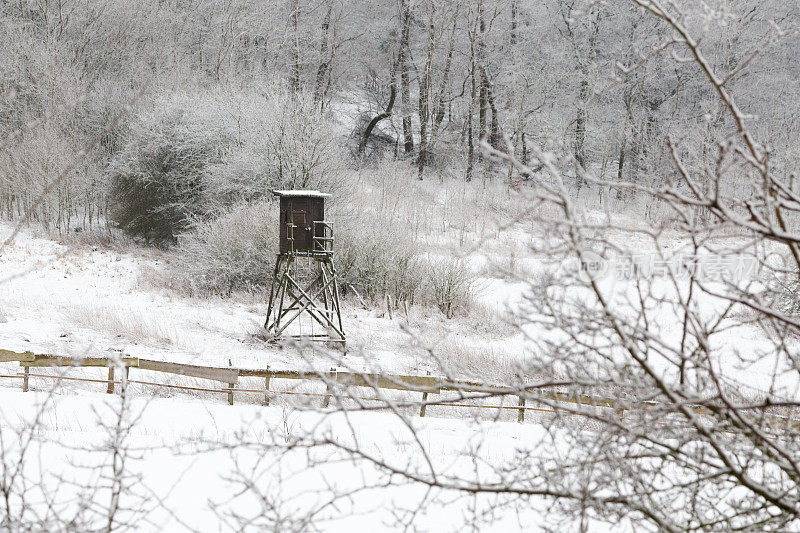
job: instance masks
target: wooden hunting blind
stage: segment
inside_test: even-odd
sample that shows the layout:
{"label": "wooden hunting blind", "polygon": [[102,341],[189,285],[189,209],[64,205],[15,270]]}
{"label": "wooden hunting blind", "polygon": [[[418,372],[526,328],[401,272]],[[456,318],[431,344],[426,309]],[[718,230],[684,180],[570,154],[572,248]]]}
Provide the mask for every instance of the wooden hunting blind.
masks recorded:
{"label": "wooden hunting blind", "polygon": [[308,252],[314,250],[314,237],[323,237],[325,229],[322,225],[315,227],[315,222],[324,221],[324,206],[325,198],[331,195],[314,191],[294,190],[292,191],[273,191],[280,199],[279,249],[281,254],[288,253],[292,248],[296,251]]}
{"label": "wooden hunting blind", "polygon": [[[324,219],[324,203],[329,194],[313,190],[276,190],[272,193],[280,198],[279,249],[270,291],[265,327],[274,340],[281,338],[292,323],[297,324],[300,331],[289,337],[308,340],[345,342],[339,305],[338,283],[333,258],[333,229],[331,224]],[[313,281],[303,286],[301,282],[303,274],[310,274]],[[303,319],[307,319],[309,326],[303,331]]]}

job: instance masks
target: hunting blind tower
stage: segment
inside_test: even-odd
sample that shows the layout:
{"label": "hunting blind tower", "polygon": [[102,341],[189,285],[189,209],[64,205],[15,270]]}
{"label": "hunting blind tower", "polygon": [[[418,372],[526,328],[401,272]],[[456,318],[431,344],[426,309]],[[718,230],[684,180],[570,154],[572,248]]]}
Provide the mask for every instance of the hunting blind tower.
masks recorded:
{"label": "hunting blind tower", "polygon": [[[285,335],[291,338],[318,341],[345,342],[340,309],[338,283],[333,260],[333,226],[324,218],[324,203],[329,194],[311,190],[274,190],[274,194],[280,198],[279,249],[270,290],[265,326],[274,341]],[[291,335],[283,334],[292,323],[296,323],[298,331]],[[309,323],[307,330],[303,330],[304,317]],[[303,286],[302,281],[305,277],[312,280]]]}

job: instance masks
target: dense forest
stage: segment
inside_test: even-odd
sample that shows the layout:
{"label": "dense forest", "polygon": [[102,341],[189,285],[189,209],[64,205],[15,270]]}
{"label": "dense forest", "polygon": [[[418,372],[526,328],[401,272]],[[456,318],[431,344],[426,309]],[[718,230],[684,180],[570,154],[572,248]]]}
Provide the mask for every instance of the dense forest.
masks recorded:
{"label": "dense forest", "polygon": [[[15,217],[32,208],[32,218],[60,231],[115,221],[146,240],[170,240],[195,218],[265,193],[267,188],[317,185],[335,189],[345,171],[386,157],[407,161],[408,171],[400,179],[498,179],[519,185],[527,176],[485,158],[481,141],[530,164],[530,145],[549,147],[570,169],[570,186],[577,195],[588,183],[583,176],[657,186],[671,181],[670,144],[698,166],[730,122],[695,62],[662,44],[670,31],[638,5],[622,2],[599,3],[587,0],[503,1],[402,0],[364,3],[341,0],[257,2],[238,0],[203,2],[168,0],[19,1],[2,3],[2,133],[4,145],[0,197],[3,215]],[[798,101],[797,8],[792,2],[716,2],[714,22],[700,16],[687,16],[686,26],[702,35],[701,47],[712,69],[727,72],[724,84],[777,154],[770,164],[778,168],[797,153]],[[34,201],[81,149],[100,142],[38,206]],[[593,186],[586,194],[593,202],[625,207],[628,193]],[[135,218],[141,208],[153,213],[154,204],[162,221],[157,228]],[[139,193],[147,179],[159,185],[147,187],[147,199]]]}

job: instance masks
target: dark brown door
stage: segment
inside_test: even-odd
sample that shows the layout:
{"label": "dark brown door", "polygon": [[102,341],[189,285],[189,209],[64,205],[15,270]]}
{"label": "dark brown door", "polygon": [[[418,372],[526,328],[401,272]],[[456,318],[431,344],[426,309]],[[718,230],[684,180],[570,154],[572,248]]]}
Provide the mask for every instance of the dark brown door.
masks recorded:
{"label": "dark brown door", "polygon": [[294,229],[294,246],[295,250],[307,250],[311,249],[312,242],[311,233],[311,218],[308,198],[295,198],[291,200],[290,215],[292,223],[296,226]]}

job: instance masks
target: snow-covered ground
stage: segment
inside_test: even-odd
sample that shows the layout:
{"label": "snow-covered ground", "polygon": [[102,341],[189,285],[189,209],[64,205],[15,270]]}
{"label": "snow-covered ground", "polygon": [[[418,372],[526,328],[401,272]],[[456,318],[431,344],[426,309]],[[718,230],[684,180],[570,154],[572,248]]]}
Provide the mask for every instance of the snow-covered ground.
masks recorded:
{"label": "snow-covered ground", "polygon": [[[114,353],[176,362],[245,368],[297,369],[311,366],[330,367],[330,357],[270,345],[259,338],[267,305],[258,299],[198,299],[181,297],[148,283],[147,274],[164,267],[165,258],[157,251],[95,247],[88,244],[60,244],[25,229],[0,257],[0,349],[70,355],[102,356]],[[146,529],[191,530],[223,529],[218,513],[238,509],[250,514],[259,506],[245,497],[232,498],[239,487],[229,477],[236,467],[278,460],[252,450],[212,450],[242,434],[257,436],[290,425],[295,434],[305,428],[328,428],[333,436],[355,431],[362,445],[386,457],[415,456],[416,441],[391,413],[326,414],[288,409],[280,399],[267,408],[241,394],[235,406],[227,406],[222,396],[165,392],[132,385],[133,412],[141,413],[128,441],[140,457],[129,464],[131,473],[143,476],[141,481],[161,503],[148,517]],[[349,349],[342,364],[352,368],[423,374],[436,368],[426,349],[451,357],[478,353],[496,361],[522,356],[521,334],[496,322],[496,314],[519,300],[524,284],[491,276],[493,258],[472,256],[473,268],[484,273],[478,297],[485,307],[475,317],[446,320],[438,310],[414,306],[389,318],[382,309],[365,310],[350,300],[343,307]],[[110,415],[118,398],[99,393],[97,384],[62,382],[49,397],[50,380],[31,378],[31,392],[21,393],[19,379],[0,379],[0,423],[6,428],[23,428],[45,400],[50,403],[41,420],[29,468],[44,468],[34,476],[74,476],[76,464],[98,464],[105,436],[99,420]],[[501,421],[474,421],[467,411],[455,412],[431,406],[425,419],[416,419],[416,435],[431,458],[451,472],[472,468],[473,436],[481,435],[481,459],[509,458],[527,447],[535,447],[544,432],[536,423],[516,424],[516,412],[501,412]],[[379,479],[371,467],[350,464],[332,460],[310,470],[301,456],[289,461],[285,456],[271,467],[281,469],[283,481],[272,471],[265,485],[300,515],[317,501],[313,493],[334,479],[346,485]],[[320,523],[325,530],[351,531],[368,522],[377,530],[394,530],[398,510],[411,507],[426,494],[425,487],[401,484],[388,490],[363,491],[344,513],[338,508],[335,520]],[[455,504],[445,501],[429,505],[416,522],[427,530],[458,531],[468,513],[467,502]],[[527,516],[508,515],[493,522],[492,530],[531,530],[540,521],[536,503]],[[18,373],[17,363],[0,363],[2,373]],[[81,369],[81,374],[103,379],[103,369]],[[9,234],[12,226],[0,223],[0,234]]]}
{"label": "snow-covered ground", "polygon": [[[68,246],[23,231],[0,258],[0,349],[79,356],[101,356],[112,353],[184,363],[245,368],[299,369],[315,363],[313,354],[300,354],[271,345],[260,339],[267,304],[261,298],[217,299],[184,298],[152,286],[142,279],[146,272],[163,268],[164,257],[156,251],[99,249],[88,245]],[[504,331],[493,332],[490,322],[479,316],[473,319],[447,320],[437,310],[410,306],[408,318],[403,311],[395,311],[391,318],[382,310],[365,310],[355,301],[344,301],[343,319],[348,341],[348,350],[344,361],[349,368],[395,372],[423,372],[433,370],[424,348],[454,345],[468,345],[513,353],[519,349],[519,336]],[[523,288],[515,284],[495,288],[481,282],[481,298],[490,313],[503,308]],[[0,224],[0,234],[10,233],[10,226]],[[310,321],[302,324],[306,332],[311,331]],[[330,365],[329,358],[324,358],[319,364]]]}
{"label": "snow-covered ground", "polygon": [[[393,415],[382,413],[334,414],[288,413],[278,407],[230,406],[175,398],[137,399],[130,409],[141,416],[126,443],[137,452],[128,465],[130,474],[141,475],[141,484],[151,491],[151,505],[157,498],[161,503],[143,518],[141,530],[184,531],[241,530],[232,524],[220,527],[220,517],[235,509],[249,517],[263,509],[256,500],[236,494],[242,488],[233,478],[237,469],[265,468],[264,489],[286,506],[281,511],[295,514],[294,519],[323,500],[314,492],[331,482],[342,489],[357,488],[364,480],[379,479],[371,468],[327,456],[325,464],[309,469],[304,449],[280,458],[242,447],[234,452],[223,449],[225,444],[240,442],[242,432],[255,441],[288,425],[296,432],[311,428],[347,439],[352,429],[364,449],[384,457],[411,457],[418,444]],[[59,486],[55,476],[75,477],[78,464],[103,464],[106,453],[96,450],[108,439],[98,420],[114,418],[108,397],[100,394],[56,395],[41,418],[39,439],[27,456],[32,477],[43,473],[51,487]],[[359,531],[367,522],[377,531],[396,530],[396,515],[402,508],[412,508],[426,493],[424,487],[400,484],[395,487],[361,491],[355,499],[338,502],[338,508],[322,513],[316,525],[326,531]],[[417,421],[417,437],[429,457],[448,472],[467,471],[474,465],[469,435],[477,430],[470,421],[428,418]],[[518,451],[535,448],[544,435],[540,426],[507,422],[481,423],[481,444],[478,453],[479,460],[511,459]],[[444,501],[430,505],[415,522],[426,531],[459,531],[468,512],[466,500],[452,505],[446,495]],[[0,388],[0,419],[6,428],[34,417],[39,403],[46,400],[46,393],[24,393]],[[535,501],[526,515],[500,517],[484,530],[491,531],[515,530],[538,531],[539,517]],[[255,523],[245,531],[259,530]]]}
{"label": "snow-covered ground", "polygon": [[[0,257],[0,349],[55,354],[101,356],[113,353],[187,363],[244,368],[299,369],[314,366],[326,371],[332,364],[330,356],[269,345],[259,337],[267,306],[259,298],[201,299],[182,297],[148,283],[148,273],[163,268],[165,259],[161,252],[60,244],[25,230]],[[415,444],[392,413],[325,414],[311,411],[292,412],[276,401],[270,408],[257,405],[225,405],[224,399],[178,394],[150,398],[147,388],[132,387],[134,410],[142,414],[130,437],[132,445],[143,451],[133,467],[164,505],[149,516],[153,528],[206,530],[209,524],[219,524],[217,509],[252,511],[255,502],[233,497],[238,486],[228,478],[234,467],[277,460],[247,449],[233,454],[213,448],[242,432],[255,436],[272,432],[278,427],[327,428],[335,437],[354,432],[363,447],[388,457],[413,456]],[[420,374],[437,369],[426,348],[450,358],[483,352],[487,363],[526,357],[521,333],[498,322],[496,314],[521,302],[528,277],[546,268],[540,260],[525,255],[527,234],[522,228],[510,228],[501,239],[486,239],[467,259],[480,276],[478,299],[483,307],[476,317],[447,320],[438,311],[415,306],[390,318],[382,309],[365,310],[351,300],[342,306],[349,349],[341,364],[350,368]],[[416,419],[417,437],[434,461],[452,471],[471,468],[475,449],[487,462],[512,459],[514,454],[535,448],[546,433],[537,423],[513,423],[514,412],[498,421],[459,419],[432,409],[426,419]],[[98,387],[66,384],[58,389],[44,418],[39,452],[47,456],[46,468],[51,474],[71,468],[85,449],[103,440],[97,418],[115,398],[95,392]],[[765,333],[752,325],[730,329],[730,337],[714,339],[720,346],[722,374],[742,389],[766,390],[775,374],[775,360],[759,357],[766,345]],[[266,485],[300,514],[316,501],[308,493],[336,479],[347,485],[353,478],[353,464],[334,461],[311,469],[300,459],[273,464],[286,475],[278,488],[275,475]],[[424,487],[401,485],[385,490],[364,491],[348,504],[344,517],[323,524],[326,530],[355,531],[366,521],[393,530],[394,513],[401,505],[410,506],[425,493]],[[21,427],[45,397],[46,383],[32,379],[32,393],[20,393],[18,380],[0,380],[0,416],[5,427]],[[463,499],[455,507],[442,503],[429,506],[420,520],[426,530],[458,530],[467,510]],[[528,516],[501,516],[491,530],[536,530],[541,502],[533,500]],[[666,305],[652,326],[667,339],[677,336],[675,310]],[[624,298],[628,287],[609,276],[602,284],[612,293]],[[782,383],[782,394],[796,397],[798,384],[792,379]],[[369,467],[359,466],[357,481],[377,479]],[[0,364],[2,372],[16,372],[15,363]],[[470,438],[480,434],[481,446],[473,449]],[[0,234],[9,234],[11,226],[0,223]],[[547,331],[528,331],[528,335],[548,335]],[[713,299],[702,302],[713,310]]]}
{"label": "snow-covered ground", "polygon": [[[135,248],[119,250],[82,245],[64,245],[24,230],[0,257],[0,349],[80,356],[102,356],[114,353],[175,362],[243,368],[301,369],[312,367],[325,371],[338,364],[328,353],[318,356],[313,347],[300,351],[267,344],[260,336],[267,306],[263,298],[206,299],[182,297],[149,283],[149,273],[162,269],[167,258],[162,252]],[[463,247],[470,253],[464,257],[480,276],[477,285],[478,309],[472,316],[446,320],[438,310],[410,305],[408,315],[397,309],[390,318],[384,309],[364,309],[354,300],[343,301],[343,318],[349,350],[339,363],[352,370],[421,374],[438,372],[438,364],[430,359],[428,348],[446,360],[470,354],[472,359],[485,357],[488,369],[499,359],[514,361],[526,357],[522,333],[503,323],[502,313],[520,304],[530,279],[549,267],[525,252],[532,237],[521,223],[489,237],[474,239]],[[726,336],[714,337],[721,350],[720,370],[745,390],[770,389],[790,398],[800,394],[799,384],[790,376],[775,389],[775,360],[760,357],[768,346],[766,333],[754,325],[733,325]],[[665,339],[680,338],[676,307],[663,305],[651,311],[653,332],[660,332]],[[631,283],[608,274],[601,282],[605,289],[621,301],[630,297]],[[625,236],[627,248],[647,251],[647,239]],[[651,279],[655,292],[672,290],[667,279]],[[441,254],[455,237],[438,234],[425,240],[441,240]],[[713,297],[703,297],[698,301],[711,312],[720,305]],[[0,222],[0,234],[9,234],[11,225]],[[546,336],[548,331],[527,331],[528,336]],[[679,250],[678,241],[666,249]]]}

